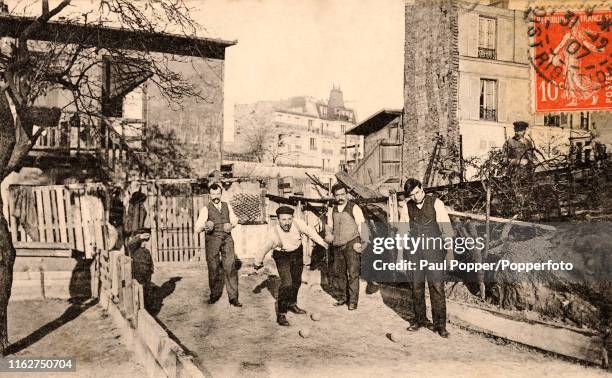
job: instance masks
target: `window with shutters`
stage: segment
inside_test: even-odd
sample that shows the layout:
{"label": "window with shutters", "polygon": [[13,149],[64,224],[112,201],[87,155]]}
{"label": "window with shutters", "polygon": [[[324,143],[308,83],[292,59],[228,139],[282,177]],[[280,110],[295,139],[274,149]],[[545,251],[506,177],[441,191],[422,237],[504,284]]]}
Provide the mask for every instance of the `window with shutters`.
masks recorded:
{"label": "window with shutters", "polygon": [[310,148],[311,150],[315,150],[317,149],[316,144],[316,139],[314,138],[310,138]]}
{"label": "window with shutters", "polygon": [[497,19],[481,16],[479,18],[478,50],[478,57],[486,59],[496,59],[496,37]]}
{"label": "window with shutters", "polygon": [[480,79],[480,119],[483,120],[493,121],[497,121],[497,80],[485,79]]}

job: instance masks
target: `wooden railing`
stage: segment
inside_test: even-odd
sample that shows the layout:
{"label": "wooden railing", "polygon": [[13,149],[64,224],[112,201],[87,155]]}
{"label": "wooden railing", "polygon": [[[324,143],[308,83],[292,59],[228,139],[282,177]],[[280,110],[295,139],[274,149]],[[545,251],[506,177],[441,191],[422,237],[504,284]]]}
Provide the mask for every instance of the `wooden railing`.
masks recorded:
{"label": "wooden railing", "polygon": [[[94,154],[109,172],[114,175],[127,173],[133,166],[139,170],[141,177],[146,177],[146,168],[125,136],[116,131],[110,120],[102,119],[97,124],[81,122],[60,122],[56,127],[47,127],[37,140],[32,149],[33,152],[44,152],[67,156],[79,156],[85,154]],[[144,123],[143,120],[120,120],[122,124]]]}

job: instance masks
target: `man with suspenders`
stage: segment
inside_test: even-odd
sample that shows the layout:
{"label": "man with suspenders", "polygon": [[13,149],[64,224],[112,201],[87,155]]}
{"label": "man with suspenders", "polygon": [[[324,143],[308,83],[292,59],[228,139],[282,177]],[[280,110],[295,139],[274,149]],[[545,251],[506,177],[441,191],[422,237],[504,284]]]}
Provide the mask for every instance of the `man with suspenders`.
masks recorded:
{"label": "man with suspenders", "polygon": [[253,268],[260,270],[263,266],[263,259],[268,252],[274,249],[273,258],[276,264],[281,282],[276,303],[277,323],[282,326],[290,326],[286,318],[287,310],[297,314],[307,314],[304,310],[297,306],[298,292],[302,282],[303,258],[302,235],[306,235],[318,244],[327,249],[327,244],[312,227],[307,226],[302,220],[293,218],[294,209],[287,206],[280,206],[277,210],[278,224],[271,229],[256,255]]}

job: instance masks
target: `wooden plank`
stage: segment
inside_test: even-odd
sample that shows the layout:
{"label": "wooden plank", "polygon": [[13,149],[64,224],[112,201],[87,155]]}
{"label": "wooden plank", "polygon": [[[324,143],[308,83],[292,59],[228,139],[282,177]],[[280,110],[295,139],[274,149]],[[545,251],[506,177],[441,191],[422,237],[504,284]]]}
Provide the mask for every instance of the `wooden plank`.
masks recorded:
{"label": "wooden plank", "polygon": [[49,242],[17,242],[13,244],[15,248],[40,249],[42,250],[47,249],[71,249],[71,245],[69,243]]}
{"label": "wooden plank", "polygon": [[45,241],[54,242],[53,229],[53,223],[51,211],[51,203],[50,190],[44,187],[40,188],[44,212],[45,230],[46,237]]}
{"label": "wooden plank", "polygon": [[11,234],[12,242],[14,243],[18,241],[19,240],[23,240],[23,238],[19,238],[19,233],[17,225],[17,221],[16,219],[12,214],[14,213],[14,209],[12,209],[12,205],[13,201],[9,200],[8,202],[6,218],[8,220]]}
{"label": "wooden plank", "polygon": [[[534,227],[542,229],[551,231],[555,231],[556,227],[549,225],[516,220],[496,217],[489,217],[490,221],[502,223],[510,223],[514,225],[524,226],[529,227]],[[449,215],[468,218],[471,219],[483,221],[486,221],[487,219],[486,215],[475,214],[455,211],[447,207],[447,211]]]}
{"label": "wooden plank", "polygon": [[23,257],[61,257],[68,258],[72,257],[72,250],[49,250],[41,249],[19,248],[15,248],[16,256]]}
{"label": "wooden plank", "polygon": [[67,234],[67,242],[71,245],[73,249],[77,249],[76,246],[74,226],[73,211],[74,211],[72,202],[71,197],[71,190],[67,188],[64,191],[64,198],[66,206],[65,209],[66,220]]}
{"label": "wooden plank", "polygon": [[170,197],[168,203],[169,201],[169,219],[171,230],[171,246],[172,250],[171,255],[172,253],[171,261],[177,261],[177,252],[176,247],[178,246],[178,242],[176,224],[176,197]]}
{"label": "wooden plank", "polygon": [[80,191],[73,192],[75,205],[72,209],[75,238],[76,242],[75,244],[77,250],[85,252],[84,237],[84,229],[82,221],[81,212],[81,201],[80,199],[81,195]]}
{"label": "wooden plank", "polygon": [[148,195],[146,203],[148,204],[147,213],[149,220],[149,224],[151,228],[151,240],[150,245],[151,249],[151,253],[154,263],[159,261],[158,231],[158,226],[157,221],[158,213],[158,209],[156,205],[157,201],[157,195]]}
{"label": "wooden plank", "polygon": [[63,243],[68,242],[66,219],[66,207],[67,207],[65,199],[65,190],[62,188],[55,188],[57,204],[59,229],[60,237],[59,241]]}
{"label": "wooden plank", "polygon": [[448,307],[451,322],[465,326],[473,330],[482,332],[509,340],[566,356],[598,364],[602,362],[604,351],[603,340],[598,336],[591,336],[565,328],[551,326],[534,322],[529,323],[508,318],[498,313],[476,308],[449,300]]}
{"label": "wooden plank", "polygon": [[123,290],[123,299],[125,312],[127,320],[131,320],[135,318],[134,306],[134,298],[132,282],[133,281],[132,274],[132,259],[124,255],[123,262],[123,283],[124,281]]}
{"label": "wooden plank", "polygon": [[49,194],[50,199],[51,211],[52,226],[51,230],[53,235],[53,241],[60,241],[59,228],[59,219],[57,207],[58,207],[57,198],[56,193],[54,188],[46,188],[46,190]]}
{"label": "wooden plank", "polygon": [[43,202],[41,192],[39,188],[32,188],[35,195],[36,201],[36,210],[38,219],[38,223],[39,241],[47,241],[44,228],[45,228],[45,225],[43,211]]}

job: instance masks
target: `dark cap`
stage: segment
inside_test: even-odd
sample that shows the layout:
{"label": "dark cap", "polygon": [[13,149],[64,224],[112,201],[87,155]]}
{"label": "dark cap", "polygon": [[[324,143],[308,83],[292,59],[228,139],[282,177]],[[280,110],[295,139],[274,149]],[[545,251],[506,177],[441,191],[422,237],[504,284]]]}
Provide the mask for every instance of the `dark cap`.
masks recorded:
{"label": "dark cap", "polygon": [[530,125],[526,122],[522,121],[517,121],[513,123],[514,129],[516,131],[521,131],[526,130],[529,126]]}
{"label": "dark cap", "polygon": [[288,206],[280,206],[276,211],[277,216],[279,216],[282,214],[286,214],[293,215],[294,213],[294,209]]}

